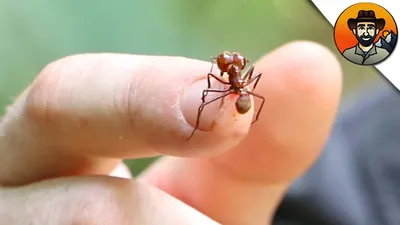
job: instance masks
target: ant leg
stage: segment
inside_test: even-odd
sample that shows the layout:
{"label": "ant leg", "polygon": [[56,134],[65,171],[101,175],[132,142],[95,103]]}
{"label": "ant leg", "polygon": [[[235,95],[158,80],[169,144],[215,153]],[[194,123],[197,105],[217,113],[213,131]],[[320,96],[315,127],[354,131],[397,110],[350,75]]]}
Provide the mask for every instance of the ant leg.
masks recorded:
{"label": "ant leg", "polygon": [[251,85],[250,84],[254,81],[256,81],[254,85],[253,84],[253,89],[252,89],[253,91],[256,87],[262,75],[262,73],[258,73],[258,74],[247,81],[245,86]]}
{"label": "ant leg", "polygon": [[243,78],[243,80],[251,79],[254,71],[255,66],[253,66],[255,65],[251,66],[249,70],[248,70]]}
{"label": "ant leg", "polygon": [[204,102],[199,106],[197,118],[195,127],[191,134],[186,140],[188,140],[193,136],[195,132],[198,128],[200,120],[201,114],[205,106],[209,104],[227,96],[231,93],[229,89],[225,89],[227,90],[217,90],[219,91],[211,90],[208,91],[212,92],[228,92],[226,93],[221,95],[207,102]]}
{"label": "ant leg", "polygon": [[208,86],[208,90],[211,86],[210,76],[211,77],[213,77],[214,78],[221,83],[227,85],[231,84],[230,83],[223,80],[215,75],[211,73],[208,73],[207,78]]}
{"label": "ant leg", "polygon": [[256,97],[260,98],[262,101],[259,111],[257,112],[255,120],[251,123],[251,124],[255,123],[258,119],[264,104],[265,100],[265,98],[264,97],[250,91],[244,91],[247,93]]}
{"label": "ant leg", "polygon": [[[222,89],[224,90],[218,89],[205,89],[207,90],[203,90],[203,94],[201,100],[202,98],[202,104],[206,103],[205,102],[205,98],[208,94],[209,92],[218,93],[224,93],[230,91],[230,89]],[[202,114],[201,113],[203,109],[202,107],[199,107],[198,112],[198,114]]]}
{"label": "ant leg", "polygon": [[228,91],[230,91],[230,89],[222,89],[224,90],[218,89],[206,89],[204,90],[203,91],[202,100],[203,104],[205,102],[205,98],[209,92],[220,93],[224,93]]}
{"label": "ant leg", "polygon": [[[208,87],[207,89],[210,89],[211,85],[211,81],[210,78],[212,77],[214,78],[221,83],[227,85],[231,84],[230,83],[223,80],[215,75],[211,73],[208,73],[207,77]],[[206,93],[204,97],[208,94]]]}
{"label": "ant leg", "polygon": [[214,61],[214,60],[218,59],[215,57],[210,57],[210,59],[212,66],[211,64],[211,69],[209,73],[212,73],[214,64],[215,64]]}

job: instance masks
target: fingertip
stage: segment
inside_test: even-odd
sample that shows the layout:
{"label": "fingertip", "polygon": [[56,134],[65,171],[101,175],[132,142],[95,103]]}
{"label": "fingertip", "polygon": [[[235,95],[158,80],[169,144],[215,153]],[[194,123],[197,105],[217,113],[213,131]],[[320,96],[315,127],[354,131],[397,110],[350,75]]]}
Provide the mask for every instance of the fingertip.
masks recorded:
{"label": "fingertip", "polygon": [[216,161],[238,176],[248,179],[272,182],[286,182],[296,178],[308,168],[318,156],[329,135],[340,100],[341,92],[341,82],[342,76],[340,64],[334,55],[325,47],[317,43],[306,41],[295,41],[282,46],[261,58],[256,64],[256,70],[262,72],[263,76],[255,91],[267,98],[258,122],[251,126],[249,134],[236,148],[216,158]]}
{"label": "fingertip", "polygon": [[[340,62],[330,49],[323,45],[315,42],[309,41],[298,41],[287,44],[287,47],[292,49],[286,49],[299,54],[298,59],[294,58],[293,61],[298,64],[299,73],[302,70],[307,70],[308,73],[304,73],[303,76],[309,75],[309,78],[304,80],[321,82],[321,84],[336,85],[341,84],[342,75],[341,77],[342,70]],[[320,87],[319,85],[314,87]]]}
{"label": "fingertip", "polygon": [[319,108],[321,115],[325,114],[329,119],[328,115],[332,116],[335,113],[339,103],[342,89],[342,71],[341,64],[331,50],[320,44],[308,41],[299,41],[292,44],[296,47],[298,52],[306,50],[306,54],[297,62],[302,64],[298,66],[299,74],[298,83],[299,91],[305,93],[304,97],[308,96],[310,100],[310,103]]}
{"label": "fingertip", "polygon": [[[320,143],[327,135],[327,131],[329,130],[340,101],[342,86],[342,75],[341,66],[335,55],[326,47],[320,44],[310,41],[294,41],[284,45],[265,56],[260,60],[258,68],[265,73],[265,78],[259,83],[258,91],[267,96],[268,100],[266,107],[269,112],[269,118],[264,118],[267,122],[269,128],[260,128],[259,133],[270,132],[274,130],[271,134],[277,138],[278,133],[286,138],[279,140],[283,143],[290,143],[304,136],[299,134],[308,126],[309,133],[315,132],[321,138],[313,143]],[[304,141],[299,140],[298,143],[304,143]]]}
{"label": "fingertip", "polygon": [[[322,106],[323,104],[328,103],[335,107],[341,92],[342,84],[342,69],[340,63],[334,54],[325,46],[315,42],[309,41],[293,41],[282,46],[263,57],[258,63],[258,68],[270,77],[264,79],[265,83],[275,82],[279,85],[275,88],[281,88],[288,87],[286,93],[291,92],[296,93],[313,98],[315,102]],[[274,86],[270,85],[266,86],[261,84],[260,86],[266,88],[274,90]],[[273,81],[267,81],[271,79]]]}

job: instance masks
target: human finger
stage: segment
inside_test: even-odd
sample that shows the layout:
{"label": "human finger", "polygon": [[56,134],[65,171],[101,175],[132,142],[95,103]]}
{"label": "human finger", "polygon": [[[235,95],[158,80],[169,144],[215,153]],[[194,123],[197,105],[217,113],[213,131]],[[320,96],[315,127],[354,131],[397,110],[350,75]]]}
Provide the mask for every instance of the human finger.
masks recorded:
{"label": "human finger", "polygon": [[5,207],[0,207],[0,224],[10,224],[71,225],[76,224],[95,225],[107,225],[111,224],[120,225],[151,225],[162,224],[169,225],[184,224],[214,225],[218,223],[169,195],[151,186],[132,180],[107,177],[96,177],[72,177],[49,180],[17,188],[0,188],[0,200]]}
{"label": "human finger", "polygon": [[[222,135],[228,137],[238,133],[242,134],[247,132],[248,126],[241,126],[240,117],[230,130],[225,130],[223,134],[218,133],[218,129],[213,129],[212,135],[199,135],[191,141],[186,141],[187,136],[193,129],[184,119],[194,115],[183,115],[181,108],[194,108],[193,114],[197,116],[197,107],[203,90],[206,84],[204,78],[210,67],[210,63],[197,60],[178,57],[139,56],[115,54],[85,54],[65,58],[51,64],[44,69],[33,84],[26,100],[26,115],[43,127],[49,127],[57,140],[61,141],[61,137],[68,138],[68,142],[83,148],[88,142],[89,147],[94,148],[93,143],[97,143],[97,150],[110,145],[120,150],[108,153],[113,156],[124,151],[128,146],[129,152],[132,148],[171,149],[185,150],[184,154],[188,152],[194,152],[196,147],[203,149],[222,143],[216,136]],[[212,116],[218,113],[220,107],[214,107],[214,111],[208,111],[208,124],[215,120]],[[85,142],[76,142],[84,136]],[[185,96],[190,96],[191,99],[183,100]],[[207,128],[204,122],[202,127]],[[228,119],[233,120],[230,115]]]}
{"label": "human finger", "polygon": [[[185,156],[206,155],[224,151],[234,146],[247,134],[251,120],[251,113],[240,116],[231,116],[234,109],[233,98],[227,98],[224,104],[217,103],[205,108],[200,129],[189,141],[187,139],[193,130],[198,106],[201,101],[202,90],[208,85],[205,78],[210,68],[210,63],[197,60],[179,57],[147,56],[120,54],[83,54],[68,57],[55,61],[44,68],[33,82],[16,100],[0,123],[0,131],[2,135],[0,141],[0,172],[0,183],[16,183],[15,179],[24,182],[64,175],[93,174],[107,174],[119,163],[121,158],[130,158],[147,157],[162,154]],[[223,124],[231,124],[228,130]]]}

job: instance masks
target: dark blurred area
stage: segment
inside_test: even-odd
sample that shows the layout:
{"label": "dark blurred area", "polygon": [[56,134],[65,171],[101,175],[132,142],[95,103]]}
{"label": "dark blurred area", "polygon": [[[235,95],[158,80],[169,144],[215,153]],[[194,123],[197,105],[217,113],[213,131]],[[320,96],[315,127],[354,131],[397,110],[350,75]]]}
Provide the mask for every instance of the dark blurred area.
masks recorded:
{"label": "dark blurred area", "polygon": [[[297,40],[309,40],[318,42],[330,48],[338,57],[342,64],[344,73],[344,95],[363,83],[380,79],[374,68],[357,66],[343,59],[339,54],[334,44],[332,27],[309,1],[277,0],[256,1],[252,0],[211,0],[195,1],[179,0],[109,1],[105,0],[91,1],[70,0],[66,1],[37,0],[33,1],[0,1],[0,108],[4,114],[4,109],[32,80],[47,63],[68,55],[89,52],[113,52],[139,54],[178,55],[209,61],[210,56],[224,50],[241,52],[253,60],[287,42]],[[127,161],[134,174],[137,174],[150,163],[152,159]]]}

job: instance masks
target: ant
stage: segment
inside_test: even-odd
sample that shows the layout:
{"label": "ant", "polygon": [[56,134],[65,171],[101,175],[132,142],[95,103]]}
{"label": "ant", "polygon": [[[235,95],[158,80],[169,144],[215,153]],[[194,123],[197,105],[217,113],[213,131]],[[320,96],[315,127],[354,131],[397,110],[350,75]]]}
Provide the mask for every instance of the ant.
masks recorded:
{"label": "ant", "polygon": [[[216,57],[211,57],[212,66],[210,71],[207,76],[208,88],[203,90],[202,99],[202,104],[199,106],[196,125],[193,131],[187,140],[190,139],[198,128],[201,114],[205,106],[231,94],[235,94],[240,95],[236,101],[235,106],[238,113],[243,114],[247,113],[251,107],[251,102],[250,95],[260,98],[262,101],[260,108],[256,115],[255,119],[252,124],[257,121],[265,101],[265,98],[253,92],[257,85],[263,73],[258,73],[257,75],[253,76],[255,66],[253,64],[243,77],[242,75],[242,71],[249,62],[244,56],[237,52],[232,52],[224,51]],[[225,89],[215,89],[211,88],[211,83],[210,78],[212,77],[224,85],[229,85],[229,87]],[[212,60],[216,60],[216,63],[221,72],[220,73],[221,78],[218,77],[212,73],[214,61]],[[218,93],[222,94],[206,102],[205,98],[209,92]],[[221,79],[224,73],[228,73],[228,82]],[[255,82],[251,91],[247,89],[247,86]]]}

